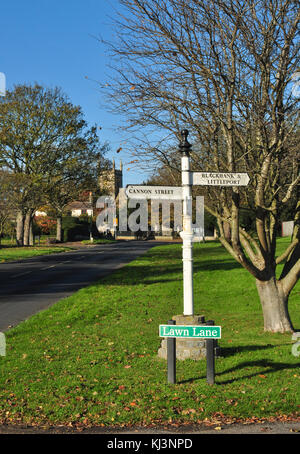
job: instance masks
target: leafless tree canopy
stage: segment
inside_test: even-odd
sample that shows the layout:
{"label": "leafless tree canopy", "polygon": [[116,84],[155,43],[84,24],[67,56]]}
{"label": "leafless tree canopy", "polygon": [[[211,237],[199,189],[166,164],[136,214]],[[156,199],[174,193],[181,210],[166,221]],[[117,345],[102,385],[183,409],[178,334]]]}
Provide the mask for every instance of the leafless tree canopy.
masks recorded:
{"label": "leafless tree canopy", "polygon": [[[231,254],[256,278],[261,299],[264,300],[261,283],[272,282],[277,293],[282,293],[285,307],[288,296],[300,275],[299,244],[299,212],[295,214],[296,226],[292,245],[278,261],[287,259],[284,273],[279,281],[275,280],[276,257],[276,232],[280,208],[294,197],[299,183],[299,88],[297,80],[300,76],[299,53],[299,2],[289,0],[216,0],[212,1],[192,0],[120,0],[124,13],[116,24],[116,40],[109,45],[115,62],[116,77],[106,84],[112,108],[127,115],[129,128],[140,134],[139,148],[135,154],[147,165],[157,162],[169,169],[174,178],[178,177],[178,156],[174,150],[174,143],[180,139],[179,133],[183,126],[190,130],[193,144],[193,162],[196,170],[233,172],[247,171],[252,181],[246,190],[225,188],[207,191],[206,208],[217,217],[221,241]],[[241,206],[254,210],[256,217],[256,235],[252,237],[240,227],[239,214]],[[265,316],[265,329],[284,330],[292,328],[288,321],[280,326],[268,321]],[[223,224],[230,224],[231,238],[226,238]],[[150,141],[158,137],[168,137],[167,144]]]}

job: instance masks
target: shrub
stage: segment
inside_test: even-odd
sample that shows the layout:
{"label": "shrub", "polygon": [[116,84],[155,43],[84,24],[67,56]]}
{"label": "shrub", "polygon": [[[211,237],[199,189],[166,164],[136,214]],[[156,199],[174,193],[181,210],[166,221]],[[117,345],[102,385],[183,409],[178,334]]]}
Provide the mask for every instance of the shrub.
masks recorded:
{"label": "shrub", "polygon": [[86,219],[82,219],[75,217],[69,216],[65,216],[62,220],[63,240],[64,242],[73,241],[80,237],[81,238],[88,238],[89,236],[89,223]]}

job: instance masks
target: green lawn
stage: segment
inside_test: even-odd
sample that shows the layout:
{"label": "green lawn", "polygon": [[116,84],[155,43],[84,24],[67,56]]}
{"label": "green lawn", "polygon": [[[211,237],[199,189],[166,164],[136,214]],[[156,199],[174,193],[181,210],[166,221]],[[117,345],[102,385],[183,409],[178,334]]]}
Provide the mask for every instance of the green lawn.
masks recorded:
{"label": "green lawn", "polygon": [[[166,362],[156,356],[159,346],[158,327],[174,315],[182,313],[182,277],[181,244],[176,244],[153,248],[147,254],[92,286],[83,289],[7,332],[7,355],[0,358],[0,422],[41,424],[110,425],[212,422],[295,417],[300,415],[300,360],[291,353],[293,342],[290,334],[264,334],[262,314],[253,278],[230,258],[225,250],[217,243],[195,244],[194,257],[195,313],[214,320],[216,324],[222,326],[222,338],[219,342],[223,355],[216,360],[216,384],[211,386],[206,383],[206,361],[177,361],[177,385],[167,384]],[[300,288],[299,282],[290,297],[290,314],[296,328],[300,328],[299,296]],[[280,239],[279,250],[289,241]]]}
{"label": "green lawn", "polygon": [[32,246],[28,246],[26,247],[4,247],[0,248],[0,262],[4,262],[34,257],[36,256],[50,254],[52,253],[65,252],[73,249],[72,248],[66,247],[62,247]]}
{"label": "green lawn", "polygon": [[116,240],[112,239],[108,239],[102,238],[104,239],[99,239],[95,238],[97,239],[93,239],[93,241],[87,240],[82,240],[81,243],[84,244],[90,245],[95,244],[109,244],[116,243]]}

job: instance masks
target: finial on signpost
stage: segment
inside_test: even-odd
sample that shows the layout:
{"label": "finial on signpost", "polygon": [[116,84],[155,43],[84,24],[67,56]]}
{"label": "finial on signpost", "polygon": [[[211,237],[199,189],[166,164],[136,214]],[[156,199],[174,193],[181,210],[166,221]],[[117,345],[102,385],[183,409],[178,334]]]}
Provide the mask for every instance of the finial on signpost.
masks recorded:
{"label": "finial on signpost", "polygon": [[189,134],[189,132],[187,129],[183,129],[181,132],[182,139],[179,145],[179,148],[183,155],[185,156],[189,156],[189,151],[191,147],[191,145],[188,141],[187,138]]}

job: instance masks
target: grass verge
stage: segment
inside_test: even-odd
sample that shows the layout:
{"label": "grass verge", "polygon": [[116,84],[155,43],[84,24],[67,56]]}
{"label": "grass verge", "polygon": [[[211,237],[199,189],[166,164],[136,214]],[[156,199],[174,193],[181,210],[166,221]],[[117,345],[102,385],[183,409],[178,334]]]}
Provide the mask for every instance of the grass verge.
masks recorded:
{"label": "grass verge", "polygon": [[93,244],[106,244],[117,243],[117,241],[113,239],[93,239],[93,241],[89,240],[82,240],[81,243],[84,244],[90,245]]}
{"label": "grass verge", "polygon": [[[158,336],[158,324],[165,323],[174,315],[182,313],[182,276],[181,245],[167,245],[151,249],[148,253],[92,286],[83,289],[17,326],[7,333],[7,355],[0,358],[0,422],[7,423],[48,424],[118,426],[137,424],[187,424],[205,421],[228,421],[296,417],[300,415],[299,387],[300,383],[299,359],[291,354],[293,342],[290,334],[263,333],[262,314],[254,282],[251,276],[236,263],[218,243],[195,244],[194,257],[195,313],[215,320],[216,325],[222,325],[222,338],[219,342],[223,357],[216,359],[216,385],[206,385],[206,361],[177,361],[177,385],[168,385],[166,377],[166,362],[158,358],[157,353],[161,340]],[[299,282],[290,297],[290,314],[295,327],[300,327],[299,300]],[[279,240],[279,249],[283,249],[287,240]]]}
{"label": "grass verge", "polygon": [[4,262],[29,258],[37,256],[69,251],[73,249],[69,247],[49,247],[41,246],[39,247],[29,246],[26,247],[5,247],[0,249],[0,262]]}

